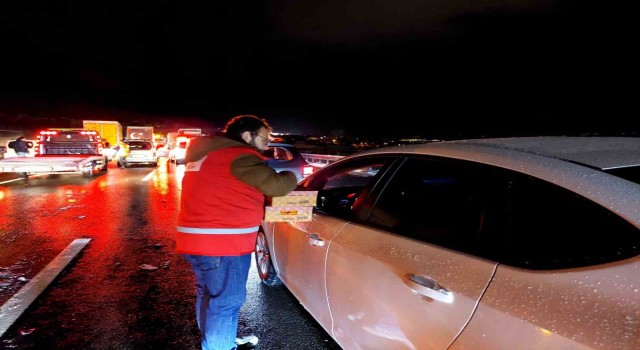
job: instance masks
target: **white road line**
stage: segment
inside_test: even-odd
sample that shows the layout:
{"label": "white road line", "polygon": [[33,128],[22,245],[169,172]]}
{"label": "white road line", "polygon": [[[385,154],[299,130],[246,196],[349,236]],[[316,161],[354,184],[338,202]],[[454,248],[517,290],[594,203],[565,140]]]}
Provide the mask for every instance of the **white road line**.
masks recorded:
{"label": "white road line", "polygon": [[24,180],[23,178],[16,178],[18,179],[13,179],[0,182],[0,186],[2,184],[4,184],[12,182]]}
{"label": "white road line", "polygon": [[155,170],[152,171],[143,178],[142,181],[147,181],[151,179],[155,173]]}
{"label": "white road line", "polygon": [[19,290],[13,297],[0,307],[0,338],[7,330],[29,306],[47,287],[57,276],[75,257],[89,242],[91,238],[85,238],[81,239],[76,239],[55,258],[39,273]]}

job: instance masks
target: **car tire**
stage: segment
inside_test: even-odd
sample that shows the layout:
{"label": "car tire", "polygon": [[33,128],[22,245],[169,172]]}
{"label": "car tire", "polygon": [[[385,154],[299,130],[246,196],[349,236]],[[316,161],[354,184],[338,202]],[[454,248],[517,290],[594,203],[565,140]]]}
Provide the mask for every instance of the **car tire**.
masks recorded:
{"label": "car tire", "polygon": [[262,283],[269,286],[275,286],[283,284],[278,276],[273,264],[269,250],[266,236],[262,230],[260,230],[257,236],[255,248],[255,257],[257,270]]}
{"label": "car tire", "polygon": [[18,172],[17,175],[18,178],[27,179],[28,179],[28,173],[26,172]]}

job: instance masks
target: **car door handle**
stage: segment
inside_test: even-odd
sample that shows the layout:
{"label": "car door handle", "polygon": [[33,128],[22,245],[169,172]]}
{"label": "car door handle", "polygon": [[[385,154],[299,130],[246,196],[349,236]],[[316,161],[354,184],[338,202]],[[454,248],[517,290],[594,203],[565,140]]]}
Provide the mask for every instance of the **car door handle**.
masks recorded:
{"label": "car door handle", "polygon": [[441,286],[434,280],[426,276],[411,274],[407,274],[403,280],[404,283],[416,293],[444,303],[453,303],[454,299],[452,292]]}
{"label": "car door handle", "polygon": [[311,233],[307,235],[307,236],[309,240],[309,244],[313,246],[323,247],[325,244],[324,240],[321,239],[318,234],[312,233]]}

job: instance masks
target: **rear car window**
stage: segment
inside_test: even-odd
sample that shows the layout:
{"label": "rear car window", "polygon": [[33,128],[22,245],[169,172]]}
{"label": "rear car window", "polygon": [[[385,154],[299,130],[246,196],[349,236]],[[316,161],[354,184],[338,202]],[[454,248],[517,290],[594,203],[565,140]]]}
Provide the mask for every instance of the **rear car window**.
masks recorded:
{"label": "rear car window", "polygon": [[40,135],[41,141],[44,142],[98,142],[99,140],[99,136],[95,134],[79,132],[80,131],[58,131],[57,133],[53,134]]}
{"label": "rear car window", "polygon": [[129,145],[129,149],[132,150],[152,150],[152,144],[149,142],[145,142],[129,141],[127,144]]}

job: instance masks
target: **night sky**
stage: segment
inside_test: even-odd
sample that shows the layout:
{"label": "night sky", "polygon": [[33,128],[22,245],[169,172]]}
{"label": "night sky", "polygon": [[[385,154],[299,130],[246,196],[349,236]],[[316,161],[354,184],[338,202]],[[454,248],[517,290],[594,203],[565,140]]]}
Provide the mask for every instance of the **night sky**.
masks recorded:
{"label": "night sky", "polygon": [[266,117],[278,132],[387,137],[419,135],[458,137],[552,134],[608,134],[639,135],[637,35],[632,34],[632,11],[608,2],[537,0],[462,1],[458,0],[230,1],[148,0],[139,1],[35,0],[0,0],[0,118],[8,118],[17,113],[64,113],[67,106],[87,106],[90,114],[115,120],[131,115],[177,119],[200,118],[220,127],[231,115],[251,113]]}

